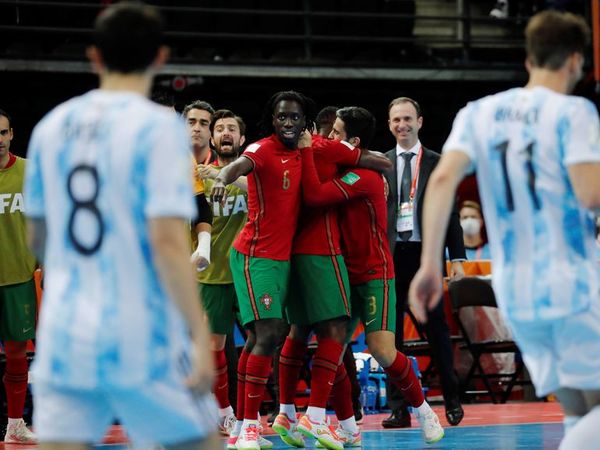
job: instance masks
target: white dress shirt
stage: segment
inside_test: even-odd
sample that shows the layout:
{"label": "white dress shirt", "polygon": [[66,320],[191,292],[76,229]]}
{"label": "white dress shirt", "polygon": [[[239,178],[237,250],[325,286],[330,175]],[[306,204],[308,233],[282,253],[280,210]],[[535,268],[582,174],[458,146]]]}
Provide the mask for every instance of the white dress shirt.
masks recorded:
{"label": "white dress shirt", "polygon": [[[397,165],[397,197],[399,202],[401,197],[402,175],[403,174],[405,161],[401,154],[407,152],[412,152],[415,156],[412,157],[410,161],[411,165],[411,175],[413,180],[416,175],[416,166],[419,152],[421,148],[421,144],[418,139],[416,143],[411,149],[406,150],[398,144],[396,145]],[[412,235],[409,239],[410,242],[420,242],[421,240],[418,224],[417,209],[417,203],[416,190],[415,193],[415,197],[413,200],[413,230]],[[397,205],[397,214],[399,211],[399,205]],[[402,240],[397,236],[397,242]]]}

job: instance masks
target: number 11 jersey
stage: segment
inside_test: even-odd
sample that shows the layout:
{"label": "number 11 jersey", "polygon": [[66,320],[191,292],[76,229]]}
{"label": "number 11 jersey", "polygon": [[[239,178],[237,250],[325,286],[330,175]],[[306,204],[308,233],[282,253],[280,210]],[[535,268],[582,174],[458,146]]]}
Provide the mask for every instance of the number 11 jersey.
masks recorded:
{"label": "number 11 jersey", "polygon": [[595,254],[595,235],[593,214],[579,204],[568,174],[568,167],[574,164],[600,162],[600,132],[597,112],[592,103],[582,98],[560,94],[542,87],[515,88],[470,103],[457,114],[451,134],[444,146],[444,152],[461,151],[468,156],[476,173],[493,261],[493,282],[499,305],[512,320],[530,321],[561,318],[587,309],[591,302],[600,301],[600,276]]}

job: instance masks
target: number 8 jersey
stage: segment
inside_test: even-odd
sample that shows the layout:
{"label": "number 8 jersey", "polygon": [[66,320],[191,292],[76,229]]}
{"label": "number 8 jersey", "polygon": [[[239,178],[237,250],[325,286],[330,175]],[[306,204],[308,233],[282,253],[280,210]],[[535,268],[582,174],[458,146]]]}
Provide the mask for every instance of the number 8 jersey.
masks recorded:
{"label": "number 8 jersey", "polygon": [[599,267],[595,259],[595,239],[593,215],[579,204],[568,176],[567,166],[580,163],[600,162],[600,132],[597,112],[593,104],[582,98],[560,94],[542,87],[530,89],[516,88],[470,103],[458,113],[443,151],[462,151],[469,157],[476,172],[493,262],[493,282],[499,305],[511,319],[528,321],[559,318],[588,309],[591,301],[600,301],[600,284]]}
{"label": "number 8 jersey", "polygon": [[47,232],[45,263],[45,289],[38,333],[35,377],[58,385],[90,388],[100,385],[134,385],[163,376],[188,343],[184,322],[159,281],[148,234],[148,220],[160,217],[191,218],[194,212],[189,160],[190,144],[185,126],[177,115],[137,94],[100,91],[92,91],[58,106],[36,126],[30,142],[25,191],[27,214],[30,218],[46,220]]}

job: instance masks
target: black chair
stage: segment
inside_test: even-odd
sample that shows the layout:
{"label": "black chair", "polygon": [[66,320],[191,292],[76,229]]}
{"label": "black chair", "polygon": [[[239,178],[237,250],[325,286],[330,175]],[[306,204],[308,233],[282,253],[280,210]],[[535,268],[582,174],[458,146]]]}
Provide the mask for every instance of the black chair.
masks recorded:
{"label": "black chair", "polygon": [[[473,379],[481,379],[486,390],[465,390],[465,394],[472,395],[489,395],[493,403],[498,403],[498,394],[500,398],[500,403],[505,403],[509,397],[515,385],[529,384],[531,381],[518,381],[523,372],[524,366],[518,347],[513,340],[492,340],[476,341],[469,332],[461,318],[460,312],[463,308],[490,307],[498,308],[493,290],[489,281],[475,277],[466,277],[449,283],[449,293],[452,305],[453,315],[463,335],[464,342],[460,347],[468,350],[473,360],[463,385],[467,387]],[[513,372],[507,373],[491,373],[484,371],[480,359],[483,354],[496,354],[499,353],[515,353],[515,368]],[[491,380],[496,381],[501,388],[499,392],[492,386]]]}
{"label": "black chair", "polygon": [[[429,361],[426,367],[422,372],[422,379],[426,380],[435,375],[435,370],[432,355],[431,346],[423,329],[423,327],[414,316],[409,307],[406,311],[418,334],[418,338],[405,340],[403,342],[403,347],[402,351],[406,356],[421,357],[430,357]],[[461,335],[451,335],[450,339],[453,346],[463,342],[463,339]]]}

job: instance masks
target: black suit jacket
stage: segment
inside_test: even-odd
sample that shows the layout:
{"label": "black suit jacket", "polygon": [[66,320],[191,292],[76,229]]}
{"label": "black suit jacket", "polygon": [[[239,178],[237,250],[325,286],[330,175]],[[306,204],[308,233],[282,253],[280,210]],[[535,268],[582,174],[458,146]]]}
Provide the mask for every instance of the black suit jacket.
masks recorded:
{"label": "black suit jacket", "polygon": [[[397,163],[396,146],[392,149],[384,154],[391,160],[393,167],[384,173],[389,185],[390,190],[387,201],[388,223],[388,227],[387,234],[392,255],[394,254],[397,236],[396,223],[396,210],[398,202],[398,190]],[[433,151],[423,147],[424,152],[422,156],[416,195],[418,226],[421,227],[424,195],[430,175],[433,171],[440,159],[440,155]],[[451,260],[460,259],[466,259],[463,237],[463,233],[459,217],[457,206],[455,201],[451,215],[448,227],[446,234],[445,245],[448,249],[448,253]],[[424,236],[419,229],[420,237]]]}

